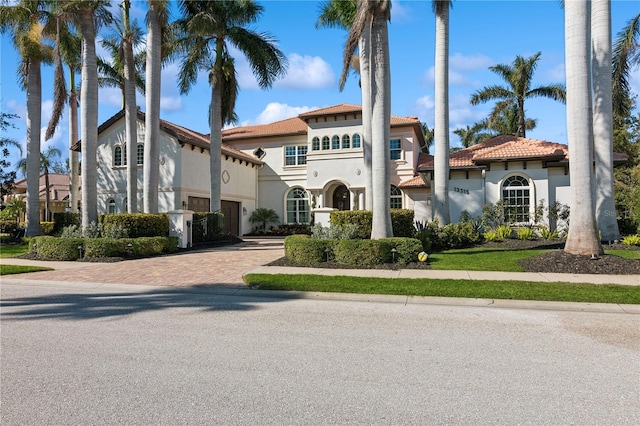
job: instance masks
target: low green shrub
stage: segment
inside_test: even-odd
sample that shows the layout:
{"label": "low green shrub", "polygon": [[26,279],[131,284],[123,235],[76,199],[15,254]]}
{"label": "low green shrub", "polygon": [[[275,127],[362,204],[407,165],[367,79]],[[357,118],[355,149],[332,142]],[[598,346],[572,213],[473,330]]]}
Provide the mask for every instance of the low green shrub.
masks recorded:
{"label": "low green shrub", "polygon": [[41,222],[40,225],[41,227],[41,231],[42,235],[52,235],[54,231],[54,222]]}
{"label": "low green shrub", "polygon": [[484,232],[483,236],[486,242],[494,242],[499,241],[497,232],[493,230],[488,230]]}
{"label": "low green shrub", "polygon": [[541,238],[545,240],[550,240],[559,238],[559,231],[555,230],[556,231],[551,231],[549,227],[545,225],[539,225],[538,228],[538,233]]}
{"label": "low green shrub", "polygon": [[72,225],[81,226],[81,221],[80,214],[76,213],[65,212],[53,213],[53,219],[54,225],[53,234],[56,235],[62,232],[63,229]]}
{"label": "low green shrub", "polygon": [[316,223],[311,229],[311,236],[314,238],[324,240],[335,240],[354,239],[358,237],[359,231],[357,225],[349,223],[338,225],[331,225],[328,227],[323,227],[321,223]]}
{"label": "low green shrub", "polygon": [[121,214],[112,214],[100,215],[99,220],[103,227],[118,226],[122,229],[126,229],[130,238],[163,236],[168,236],[169,230],[169,218],[167,214],[131,213],[123,213]]}
{"label": "low green shrub", "polygon": [[[355,224],[358,229],[358,238],[363,239],[369,239],[371,234],[372,224],[372,212],[365,210],[359,210],[355,211],[333,211],[330,215],[330,223],[334,225]],[[393,233],[395,237],[413,237],[415,233],[414,226],[414,211],[409,209],[392,209],[390,210]]]}
{"label": "low green shrub", "polygon": [[423,249],[422,243],[417,238],[394,237],[392,238],[388,238],[377,240],[383,242],[388,242],[391,246],[391,247],[396,249],[396,253],[391,255],[391,260],[401,265],[405,265],[412,262],[416,262],[418,255]]}
{"label": "low green shrub", "polygon": [[16,233],[19,227],[18,223],[16,221],[12,220],[3,220],[1,221],[0,222],[0,233],[12,234]]}
{"label": "low green shrub", "polygon": [[285,254],[286,259],[293,263],[303,265],[316,265],[321,263],[332,257],[333,240],[323,240],[311,238],[307,235],[293,235],[285,238],[284,242]]}
{"label": "low green shrub", "polygon": [[512,230],[510,226],[505,224],[501,225],[496,228],[496,232],[499,240],[510,239],[512,234]]}
{"label": "low green shrub", "polygon": [[522,227],[517,229],[517,238],[521,240],[530,240],[534,239],[535,235],[533,229],[529,227]]}
{"label": "low green shrub", "polygon": [[412,238],[414,235],[414,210],[408,209],[390,209],[391,216],[393,233],[394,237],[399,237]]}
{"label": "low green shrub", "polygon": [[40,236],[32,238],[29,242],[30,252],[36,254],[38,259],[47,260],[74,261],[80,258],[80,252],[84,253],[84,239],[80,238],[58,238],[51,236]]}
{"label": "low green shrub", "polygon": [[335,261],[338,263],[353,266],[372,266],[390,262],[391,260],[391,249],[394,247],[388,239],[372,240],[359,240],[342,240],[335,243],[334,249]]}
{"label": "low green shrub", "polygon": [[640,246],[640,235],[628,235],[622,239],[622,243],[629,246],[633,245],[636,246]]}
{"label": "low green shrub", "polygon": [[88,258],[118,257],[121,257],[127,253],[125,239],[105,238],[89,238],[85,240],[85,251],[84,256]]}
{"label": "low green shrub", "polygon": [[438,221],[433,221],[425,224],[421,223],[416,224],[417,233],[414,237],[422,242],[423,250],[429,253],[455,248],[461,248],[473,246],[481,241],[482,237],[480,233],[480,228],[477,221],[466,221],[453,224],[449,224],[442,227],[438,227]]}
{"label": "low green shrub", "polygon": [[433,221],[425,223],[423,222],[416,222],[415,226],[417,230],[415,237],[417,239],[422,243],[423,250],[429,253],[435,251],[439,251],[443,250],[440,238],[440,230],[437,219]]}

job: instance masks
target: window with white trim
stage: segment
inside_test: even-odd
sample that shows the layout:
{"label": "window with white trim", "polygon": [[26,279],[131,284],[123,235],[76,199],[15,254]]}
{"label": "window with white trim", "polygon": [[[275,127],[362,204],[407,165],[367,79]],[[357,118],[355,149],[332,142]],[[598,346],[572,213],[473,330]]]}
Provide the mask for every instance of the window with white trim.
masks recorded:
{"label": "window with white trim", "polygon": [[314,137],[312,140],[312,150],[315,151],[319,151],[320,149],[320,140],[318,137]]}
{"label": "window with white trim", "polygon": [[402,195],[401,190],[397,187],[393,185],[391,185],[390,194],[390,208],[395,209],[402,209]]}
{"label": "window with white trim", "polygon": [[346,134],[342,136],[342,149],[350,149],[351,145],[350,144],[350,136]]}
{"label": "window with white trim", "polygon": [[299,145],[295,146],[291,145],[289,146],[285,146],[285,166],[304,165],[306,164],[306,158],[308,149],[307,145]]}
{"label": "window with white trim", "polygon": [[335,134],[332,138],[332,145],[331,149],[334,150],[336,150],[340,149],[340,137],[336,135]]}
{"label": "window with white trim", "polygon": [[390,159],[393,160],[400,160],[401,158],[402,150],[401,139],[391,139],[390,142]]}
{"label": "window with white trim", "polygon": [[137,165],[143,165],[144,159],[144,145],[142,144],[138,144],[137,147]]}
{"label": "window with white trim", "polygon": [[114,149],[114,167],[118,167],[123,165],[123,150],[121,146],[116,146]]}
{"label": "window with white trim", "polygon": [[299,187],[295,187],[288,192],[286,200],[286,215],[288,224],[299,223],[309,223],[309,197],[307,191]]}
{"label": "window with white trim", "polygon": [[330,148],[330,140],[328,136],[324,136],[322,139],[322,150],[329,150]]}
{"label": "window with white trim", "polygon": [[112,214],[116,213],[116,205],[115,200],[111,199],[109,199],[107,203],[107,212],[108,214]]}
{"label": "window with white trim", "polygon": [[521,223],[530,221],[530,207],[531,203],[530,196],[530,186],[529,182],[525,177],[518,175],[507,177],[502,185],[502,200],[504,204],[504,210],[505,220],[509,223]]}
{"label": "window with white trim", "polygon": [[361,136],[357,133],[353,135],[352,142],[352,146],[355,150],[356,149],[361,147]]}

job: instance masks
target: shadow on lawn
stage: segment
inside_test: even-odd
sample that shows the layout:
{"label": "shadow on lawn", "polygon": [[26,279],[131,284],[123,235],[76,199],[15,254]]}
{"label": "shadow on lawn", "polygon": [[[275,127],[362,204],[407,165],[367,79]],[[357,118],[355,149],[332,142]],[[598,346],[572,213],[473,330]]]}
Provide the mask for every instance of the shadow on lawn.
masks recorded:
{"label": "shadow on lawn", "polygon": [[259,309],[258,304],[281,301],[282,299],[264,297],[251,297],[214,294],[207,292],[208,286],[195,286],[187,288],[161,288],[143,292],[125,292],[74,294],[58,294],[10,299],[2,301],[3,310],[2,315],[4,321],[17,320],[59,319],[68,320],[86,320],[124,316],[147,311],[158,311],[175,308],[192,308],[201,311],[248,311]]}

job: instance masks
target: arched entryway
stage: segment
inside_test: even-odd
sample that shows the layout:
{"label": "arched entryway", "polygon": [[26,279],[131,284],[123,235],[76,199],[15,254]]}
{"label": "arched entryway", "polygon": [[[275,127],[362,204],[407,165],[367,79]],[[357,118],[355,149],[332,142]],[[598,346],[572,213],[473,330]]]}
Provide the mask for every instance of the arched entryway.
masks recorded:
{"label": "arched entryway", "polygon": [[340,185],[335,188],[333,195],[333,208],[340,210],[350,210],[351,207],[350,192],[345,185]]}

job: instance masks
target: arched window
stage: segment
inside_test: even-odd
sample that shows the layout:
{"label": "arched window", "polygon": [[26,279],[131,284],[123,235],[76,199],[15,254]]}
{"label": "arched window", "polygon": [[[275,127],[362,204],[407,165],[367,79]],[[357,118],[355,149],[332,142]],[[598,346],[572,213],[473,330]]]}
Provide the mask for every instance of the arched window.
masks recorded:
{"label": "arched window", "polygon": [[401,190],[397,187],[393,185],[391,185],[390,196],[390,208],[397,209],[401,209],[402,207],[402,195]]}
{"label": "arched window", "polygon": [[356,134],[353,135],[352,142],[352,146],[354,149],[362,147],[361,146],[361,139],[360,135],[356,133]]}
{"label": "arched window", "polygon": [[137,165],[143,165],[144,159],[144,145],[142,144],[138,144],[137,147]]}
{"label": "arched window", "polygon": [[330,148],[330,140],[328,136],[324,136],[322,139],[322,150],[329,150]]}
{"label": "arched window", "polygon": [[345,134],[342,138],[342,149],[350,149],[350,136]]}
{"label": "arched window", "polygon": [[114,200],[113,199],[109,199],[107,203],[107,212],[108,214],[112,214],[116,213],[116,204]]}
{"label": "arched window", "polygon": [[502,189],[502,200],[504,204],[504,210],[505,220],[509,223],[530,222],[530,187],[529,182],[524,176],[515,175],[508,178],[503,182]]}
{"label": "arched window", "polygon": [[318,137],[314,137],[312,140],[312,149],[313,151],[317,151],[320,150],[320,141]]}
{"label": "arched window", "polygon": [[122,147],[120,146],[116,146],[114,150],[114,166],[118,167],[123,165],[123,156]]}
{"label": "arched window", "polygon": [[288,192],[286,202],[286,210],[287,222],[288,224],[299,223],[309,223],[309,200],[308,193],[303,188],[295,187]]}
{"label": "arched window", "polygon": [[332,138],[332,145],[331,149],[335,150],[340,149],[340,137],[336,135],[335,134]]}

